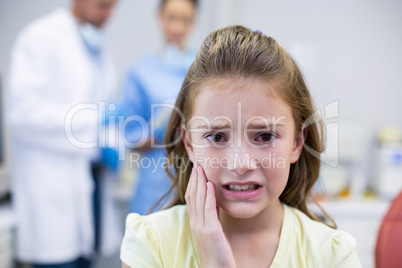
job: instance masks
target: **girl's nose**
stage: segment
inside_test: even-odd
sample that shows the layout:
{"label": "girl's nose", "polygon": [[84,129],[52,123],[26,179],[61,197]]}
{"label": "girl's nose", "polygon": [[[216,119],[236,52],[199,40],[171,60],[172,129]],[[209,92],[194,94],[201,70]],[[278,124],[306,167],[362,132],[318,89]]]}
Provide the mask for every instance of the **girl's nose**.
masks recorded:
{"label": "girl's nose", "polygon": [[240,175],[243,175],[249,171],[253,170],[257,168],[258,158],[254,157],[251,153],[251,151],[247,148],[249,147],[242,145],[244,146],[232,148],[232,150],[229,150],[228,155],[228,159],[231,159],[230,160],[228,164],[228,170],[234,172],[235,172]]}

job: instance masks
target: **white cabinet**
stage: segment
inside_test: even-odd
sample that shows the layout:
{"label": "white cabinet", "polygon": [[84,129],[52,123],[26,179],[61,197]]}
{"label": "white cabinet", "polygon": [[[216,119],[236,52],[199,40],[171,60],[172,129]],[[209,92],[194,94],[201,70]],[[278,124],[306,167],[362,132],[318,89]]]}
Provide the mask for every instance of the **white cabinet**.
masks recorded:
{"label": "white cabinet", "polygon": [[13,247],[15,224],[15,218],[12,212],[10,205],[0,205],[0,268],[8,268],[13,267]]}

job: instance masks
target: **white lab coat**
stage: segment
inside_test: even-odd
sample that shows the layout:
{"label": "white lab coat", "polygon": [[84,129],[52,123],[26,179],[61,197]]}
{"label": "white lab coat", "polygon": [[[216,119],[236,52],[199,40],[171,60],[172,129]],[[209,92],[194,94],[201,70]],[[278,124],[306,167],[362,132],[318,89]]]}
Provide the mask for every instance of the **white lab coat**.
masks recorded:
{"label": "white lab coat", "polygon": [[[24,29],[18,37],[12,51],[7,116],[11,137],[13,203],[17,218],[17,258],[22,261],[31,262],[58,263],[72,260],[80,256],[90,256],[93,251],[94,236],[93,231],[92,199],[93,185],[90,170],[90,161],[95,149],[87,149],[77,148],[67,140],[65,132],[65,120],[67,112],[77,104],[88,102],[94,103],[110,99],[115,87],[114,68],[108,56],[104,52],[100,64],[103,74],[102,89],[94,89],[94,73],[91,58],[77,30],[77,23],[68,9],[59,9],[33,22]],[[98,129],[98,111],[86,110],[75,115],[72,122],[73,132],[79,140],[87,142],[96,140]]]}

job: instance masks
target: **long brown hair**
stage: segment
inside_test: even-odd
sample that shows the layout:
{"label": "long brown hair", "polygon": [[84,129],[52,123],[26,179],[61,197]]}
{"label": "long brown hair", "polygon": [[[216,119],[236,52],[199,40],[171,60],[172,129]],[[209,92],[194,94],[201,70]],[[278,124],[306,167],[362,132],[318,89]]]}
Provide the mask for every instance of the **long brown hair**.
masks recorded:
{"label": "long brown hair", "polygon": [[[315,117],[315,111],[311,97],[302,75],[296,63],[288,53],[271,37],[265,35],[258,31],[254,32],[242,26],[231,26],[212,32],[204,41],[193,63],[187,73],[175,105],[179,112],[173,112],[169,120],[164,142],[168,160],[168,164],[166,170],[173,183],[169,193],[175,192],[170,206],[186,203],[184,197],[192,168],[190,160],[181,137],[181,124],[187,122],[190,118],[195,97],[201,86],[216,79],[225,78],[233,79],[241,77],[255,79],[272,84],[275,91],[291,108],[296,127],[296,136],[303,128],[306,135],[305,145],[309,146],[307,150],[304,146],[297,162],[291,164],[288,182],[280,197],[281,201],[300,210],[313,219],[323,222],[311,213],[308,207],[308,202],[313,201],[311,197],[311,189],[318,178],[320,167],[320,154],[324,149],[323,124],[321,118]],[[313,115],[314,123],[306,126],[306,121],[311,119]],[[336,226],[333,220],[324,212],[325,216]]]}

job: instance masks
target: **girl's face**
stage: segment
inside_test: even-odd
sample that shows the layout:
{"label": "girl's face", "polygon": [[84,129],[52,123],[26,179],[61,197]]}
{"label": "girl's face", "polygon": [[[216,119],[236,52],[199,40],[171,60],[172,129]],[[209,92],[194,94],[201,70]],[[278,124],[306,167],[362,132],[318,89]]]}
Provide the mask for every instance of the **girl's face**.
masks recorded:
{"label": "girl's face", "polygon": [[233,80],[222,79],[202,87],[195,100],[191,118],[184,132],[186,149],[192,161],[197,161],[203,168],[208,180],[214,183],[216,191],[217,204],[227,213],[233,217],[240,218],[250,218],[269,208],[279,204],[279,197],[287,183],[290,168],[290,164],[297,161],[301,152],[304,140],[301,134],[296,135],[295,124],[290,107],[280,98],[275,95],[268,85],[251,79]]}
{"label": "girl's face", "polygon": [[165,38],[167,43],[174,44],[178,46],[182,46],[185,39],[192,27],[194,22],[195,10],[195,6],[191,1],[187,0],[168,0],[165,4],[159,15],[160,22],[164,32]]}

